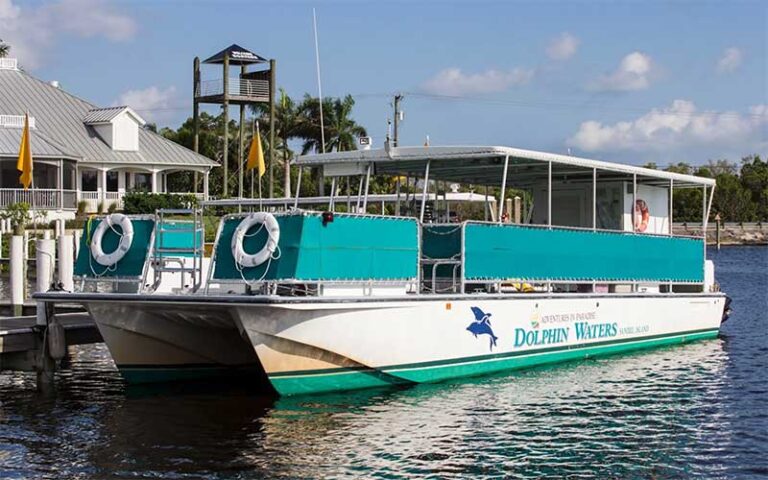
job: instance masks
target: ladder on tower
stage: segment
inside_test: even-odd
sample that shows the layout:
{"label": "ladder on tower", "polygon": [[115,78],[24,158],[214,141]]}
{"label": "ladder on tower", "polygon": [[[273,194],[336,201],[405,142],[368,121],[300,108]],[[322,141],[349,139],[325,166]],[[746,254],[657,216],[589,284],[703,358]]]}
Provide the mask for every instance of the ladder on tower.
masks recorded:
{"label": "ladder on tower", "polygon": [[[155,241],[152,258],[152,265],[154,273],[154,291],[159,287],[164,273],[180,274],[180,291],[197,291],[202,284],[203,275],[204,235],[203,214],[201,209],[157,209],[156,214]],[[187,219],[178,219],[186,215]]]}

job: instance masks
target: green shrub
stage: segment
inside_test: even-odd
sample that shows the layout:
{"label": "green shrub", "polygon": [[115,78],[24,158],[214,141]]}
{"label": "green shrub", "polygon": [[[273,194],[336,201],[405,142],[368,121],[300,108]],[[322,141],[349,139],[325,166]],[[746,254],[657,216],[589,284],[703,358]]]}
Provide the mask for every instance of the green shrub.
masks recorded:
{"label": "green shrub", "polygon": [[102,214],[104,213],[104,202],[102,201],[100,201],[97,206],[97,213],[101,215]]}
{"label": "green shrub", "polygon": [[4,211],[0,212],[0,217],[4,219],[10,219],[12,228],[15,235],[23,235],[24,228],[32,219],[30,212],[30,205],[25,202],[19,202],[17,203],[13,203],[7,206]]}
{"label": "green shrub", "polygon": [[116,212],[117,210],[117,203],[111,203],[107,210],[108,213],[111,214]]}
{"label": "green shrub", "polygon": [[76,215],[77,217],[81,217],[85,216],[88,203],[86,200],[80,200],[77,204],[77,208]]}
{"label": "green shrub", "polygon": [[123,199],[124,205],[123,212],[127,214],[152,214],[159,209],[178,209],[193,208],[197,206],[198,202],[196,196],[192,194],[182,194],[176,195],[165,193],[154,193],[134,192],[125,194]]}

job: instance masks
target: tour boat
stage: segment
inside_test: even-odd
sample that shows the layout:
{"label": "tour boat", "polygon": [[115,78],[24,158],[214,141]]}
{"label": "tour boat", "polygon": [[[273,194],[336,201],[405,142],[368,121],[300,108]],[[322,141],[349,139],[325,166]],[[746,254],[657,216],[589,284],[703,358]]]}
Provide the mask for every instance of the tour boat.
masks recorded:
{"label": "tour boat", "polygon": [[[243,212],[221,217],[210,259],[203,257],[201,219],[189,222],[193,247],[172,247],[159,237],[168,234],[168,211],[140,218],[115,215],[95,220],[88,228],[76,267],[82,289],[72,293],[52,292],[35,296],[42,301],[82,302],[93,316],[117,365],[128,381],[162,381],[253,370],[283,396],[435,381],[714,338],[728,313],[728,298],[718,288],[704,238],[672,234],[674,191],[698,188],[702,193],[702,219],[706,226],[716,181],[712,179],[569,156],[504,147],[444,147],[426,146],[362,150],[301,156],[294,163],[299,168],[320,168],[332,181],[331,194],[320,210],[300,209],[301,198],[280,200],[289,208],[278,209],[263,201],[237,201]],[[368,205],[371,177],[384,176],[397,186],[393,208]],[[457,205],[449,213],[445,193],[452,184],[485,196],[483,212]],[[195,278],[177,288],[163,291],[164,274]],[[88,291],[98,284],[119,286],[107,292]]]}

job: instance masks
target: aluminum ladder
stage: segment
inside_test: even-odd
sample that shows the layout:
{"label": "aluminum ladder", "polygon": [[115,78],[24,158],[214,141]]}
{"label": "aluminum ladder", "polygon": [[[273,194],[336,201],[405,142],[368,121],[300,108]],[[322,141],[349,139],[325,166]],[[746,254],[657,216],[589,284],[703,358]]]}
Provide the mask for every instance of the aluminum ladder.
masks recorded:
{"label": "aluminum ladder", "polygon": [[[154,273],[154,280],[153,289],[157,290],[160,285],[164,273],[180,274],[180,291],[189,290],[193,292],[197,291],[203,283],[204,230],[202,209],[157,209],[156,214],[156,221],[152,259],[152,265]],[[169,246],[166,241],[170,234],[192,235],[191,245],[175,246]],[[183,216],[192,217],[189,219],[178,219]],[[186,283],[187,279],[191,280],[191,284]]]}

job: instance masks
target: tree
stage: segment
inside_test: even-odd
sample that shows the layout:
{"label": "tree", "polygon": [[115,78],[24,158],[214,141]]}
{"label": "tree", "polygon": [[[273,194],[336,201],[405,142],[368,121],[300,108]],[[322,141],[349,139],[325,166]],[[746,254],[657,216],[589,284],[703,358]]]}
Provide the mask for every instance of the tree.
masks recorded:
{"label": "tree", "polygon": [[768,219],[768,162],[762,161],[759,155],[752,155],[743,158],[740,174],[741,183],[744,188],[750,192],[751,200],[755,207],[755,213],[758,218],[763,221]]}
{"label": "tree", "polygon": [[[223,115],[214,116],[202,111],[199,118],[199,132],[198,151],[202,155],[220,163],[223,161]],[[230,191],[237,191],[237,176],[238,160],[237,151],[239,143],[237,139],[239,130],[237,122],[229,120],[229,129],[228,162],[230,176],[228,180]],[[160,134],[166,138],[190,149],[194,149],[194,120],[190,117],[176,130],[165,127],[160,130]],[[178,172],[168,177],[169,189],[181,191],[193,191],[194,186],[194,172]],[[209,178],[210,192],[212,196],[222,195],[224,182],[223,173],[223,168],[213,168]]]}
{"label": "tree", "polygon": [[716,176],[717,185],[715,190],[715,194],[713,199],[712,214],[719,213],[723,221],[735,222],[744,221],[752,221],[757,219],[756,205],[752,201],[751,192],[743,187],[738,176],[733,174],[726,173],[722,173]]}
{"label": "tree", "polygon": [[2,39],[0,39],[0,58],[4,58],[5,57],[9,54],[10,50],[10,45],[4,43]]}
{"label": "tree", "polygon": [[[351,117],[352,109],[355,103],[351,94],[341,98],[327,97],[323,99],[323,129],[325,146],[323,150],[323,137],[320,126],[320,103],[318,98],[306,94],[299,108],[304,119],[301,124],[300,135],[304,140],[302,147],[302,155],[312,151],[319,153],[334,151],[342,151],[355,150],[357,146],[356,136],[363,136],[367,134],[365,128],[356,123]],[[318,195],[324,195],[324,178],[318,168],[317,174],[318,186]]]}
{"label": "tree", "polygon": [[[291,182],[290,161],[294,153],[290,148],[289,143],[292,139],[300,138],[305,129],[303,125],[306,120],[302,113],[300,107],[294,100],[289,97],[283,88],[280,88],[280,97],[275,106],[275,133],[276,137],[279,141],[275,147],[275,153],[282,157],[283,169],[283,192],[284,196],[290,195],[291,189]],[[269,109],[267,105],[260,105],[253,110],[260,118],[261,125],[267,125],[269,121]]]}
{"label": "tree", "polygon": [[[351,94],[341,98],[326,97],[323,101],[323,125],[325,145],[324,152],[356,150],[357,146],[356,138],[367,135],[366,129],[358,124],[350,117],[355,103]],[[319,118],[320,118],[318,99],[306,94],[300,108],[305,121],[302,123],[301,134],[305,141],[302,147],[302,155],[314,150],[319,153],[323,152]]]}

